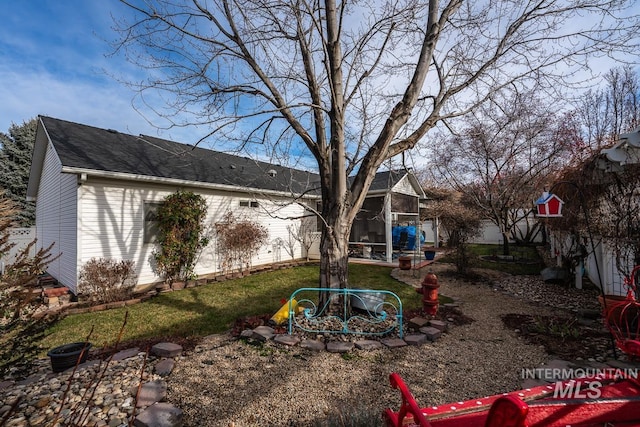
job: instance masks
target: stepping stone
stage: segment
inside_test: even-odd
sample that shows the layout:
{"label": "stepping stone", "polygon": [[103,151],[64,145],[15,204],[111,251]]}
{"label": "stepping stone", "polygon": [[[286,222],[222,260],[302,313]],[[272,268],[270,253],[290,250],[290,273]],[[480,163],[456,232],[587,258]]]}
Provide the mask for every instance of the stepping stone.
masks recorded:
{"label": "stepping stone", "polygon": [[126,359],[132,357],[137,356],[140,351],[139,348],[135,347],[133,348],[127,349],[120,351],[117,353],[113,355],[112,361],[117,361]]}
{"label": "stepping stone", "polygon": [[315,340],[305,340],[300,343],[300,347],[306,349],[313,351],[324,351],[325,349],[325,345],[323,342]]}
{"label": "stepping stone", "polygon": [[428,341],[427,336],[423,334],[409,334],[404,337],[404,341],[409,345],[420,346]]}
{"label": "stepping stone", "polygon": [[[137,397],[136,407],[140,407],[153,405],[154,403],[164,401],[166,397],[167,387],[167,382],[160,380],[156,380],[143,384]],[[135,396],[137,392],[137,387],[134,387],[132,391],[133,396]]]}
{"label": "stepping stone", "polygon": [[21,386],[28,386],[36,383],[40,381],[41,381],[41,375],[33,375],[28,377],[17,382],[16,385]]}
{"label": "stepping stone", "polygon": [[163,402],[154,404],[143,411],[135,418],[133,425],[136,427],[178,427],[182,426],[183,418],[183,411],[180,409],[168,403]]}
{"label": "stepping stone", "polygon": [[182,346],[174,343],[166,342],[162,342],[164,343],[159,343],[155,345],[151,348],[151,354],[155,355],[159,357],[175,357],[181,355],[183,350]]}
{"label": "stepping stone", "polygon": [[0,381],[0,391],[6,389],[10,388],[15,386],[15,381],[9,380],[3,380],[5,381]]}
{"label": "stepping stone", "polygon": [[428,325],[435,328],[440,330],[440,331],[444,332],[448,329],[448,325],[445,321],[438,320],[432,319],[434,320],[429,320]]}
{"label": "stepping stone", "polygon": [[387,347],[392,349],[406,346],[407,344],[403,339],[397,338],[386,338],[380,341],[383,344]]}
{"label": "stepping stone", "polygon": [[361,341],[356,341],[354,344],[357,349],[368,351],[376,350],[382,348],[383,348],[383,344],[381,342],[374,340],[359,340]]}
{"label": "stepping stone", "polygon": [[607,359],[606,363],[610,366],[617,369],[639,369],[640,367],[640,362],[629,361],[625,361],[613,359]]}
{"label": "stepping stone", "polygon": [[429,320],[425,318],[421,317],[415,317],[409,320],[409,327],[415,329],[420,329],[420,328],[428,325]]}
{"label": "stepping stone", "polygon": [[554,359],[545,364],[540,366],[536,371],[537,378],[551,383],[561,380],[571,379],[564,377],[576,371],[574,370],[578,367],[570,362],[559,359]]}
{"label": "stepping stone", "polygon": [[546,369],[558,369],[563,370],[572,369],[576,367],[572,362],[567,361],[560,359],[553,359],[548,362],[547,363],[542,365],[541,368]]}
{"label": "stepping stone", "polygon": [[252,338],[253,334],[253,330],[250,329],[246,329],[241,332],[240,337],[242,339],[248,339]]}
{"label": "stepping stone", "polygon": [[274,341],[277,343],[289,346],[293,346],[297,345],[300,341],[300,338],[296,336],[292,335],[284,334],[279,334],[274,337]]}
{"label": "stepping stone", "polygon": [[419,331],[425,335],[429,341],[434,341],[440,338],[442,333],[439,329],[429,326],[421,328],[420,329]]}
{"label": "stepping stone", "polygon": [[594,320],[598,319],[602,316],[600,315],[602,314],[600,310],[592,309],[578,309],[577,313],[578,317]]}
{"label": "stepping stone", "polygon": [[354,343],[350,342],[341,342],[333,341],[326,344],[326,350],[331,353],[346,353],[350,351],[354,348]]}
{"label": "stepping stone", "polygon": [[261,333],[266,333],[275,334],[275,329],[272,328],[272,327],[261,325],[263,326],[259,326],[254,329],[254,332]]}
{"label": "stepping stone", "polygon": [[169,375],[172,371],[175,366],[175,362],[172,358],[168,358],[159,362],[155,365],[154,370],[156,374],[162,377]]}
{"label": "stepping stone", "polygon": [[265,342],[271,339],[275,336],[273,328],[262,326],[259,327],[255,328],[252,332],[251,338],[261,342]]}

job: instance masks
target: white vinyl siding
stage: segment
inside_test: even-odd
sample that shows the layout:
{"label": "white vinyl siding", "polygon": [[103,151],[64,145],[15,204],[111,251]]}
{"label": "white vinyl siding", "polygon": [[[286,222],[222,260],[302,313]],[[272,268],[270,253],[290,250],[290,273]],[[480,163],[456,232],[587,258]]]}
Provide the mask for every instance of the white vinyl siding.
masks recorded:
{"label": "white vinyl siding", "polygon": [[419,196],[412,184],[410,178],[409,180],[409,175],[406,175],[393,187],[392,192],[399,193],[414,196]]}
{"label": "white vinyl siding", "polygon": [[61,255],[47,267],[47,271],[61,283],[75,292],[77,283],[76,250],[77,215],[76,207],[77,197],[77,180],[75,175],[61,173],[61,162],[50,143],[47,148],[43,169],[38,191],[38,198],[36,210],[36,224],[39,247],[47,247],[53,243],[54,245],[51,252],[54,256]]}
{"label": "white vinyl siding", "polygon": [[[80,224],[81,241],[79,266],[94,257],[104,257],[118,259],[130,259],[135,261],[138,274],[138,285],[147,285],[161,280],[152,269],[153,251],[157,245],[144,243],[144,203],[157,203],[179,189],[161,185],[100,179],[90,177],[82,186],[80,210],[82,217]],[[244,218],[260,222],[269,232],[269,244],[263,246],[253,260],[253,265],[269,264],[275,261],[292,259],[283,248],[278,257],[272,244],[278,237],[286,241],[290,236],[286,226],[295,222],[290,218],[302,215],[303,210],[299,205],[291,204],[279,207],[285,200],[257,199],[260,208],[239,208],[239,200],[248,200],[247,194],[188,188],[183,188],[205,197],[209,211],[205,223],[210,236],[210,242],[200,255],[194,272],[199,276],[218,273],[219,269],[215,246],[214,224],[220,221],[230,209],[237,218]],[[303,253],[297,244],[294,258],[301,258]]]}

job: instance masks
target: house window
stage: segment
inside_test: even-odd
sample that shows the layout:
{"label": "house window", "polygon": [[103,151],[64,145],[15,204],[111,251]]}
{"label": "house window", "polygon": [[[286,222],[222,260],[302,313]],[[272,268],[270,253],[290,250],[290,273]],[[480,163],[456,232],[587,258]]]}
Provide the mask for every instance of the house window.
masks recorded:
{"label": "house window", "polygon": [[144,235],[143,240],[145,244],[150,243],[154,243],[157,241],[159,233],[159,225],[157,215],[158,210],[162,203],[158,202],[144,202]]}
{"label": "house window", "polygon": [[239,203],[240,207],[244,207],[257,208],[259,207],[259,205],[258,201],[241,200]]}

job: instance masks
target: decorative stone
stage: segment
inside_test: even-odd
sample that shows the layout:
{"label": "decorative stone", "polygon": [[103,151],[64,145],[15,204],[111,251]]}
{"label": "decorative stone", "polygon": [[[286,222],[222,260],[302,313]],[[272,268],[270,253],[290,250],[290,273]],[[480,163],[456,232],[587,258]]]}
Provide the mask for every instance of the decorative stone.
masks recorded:
{"label": "decorative stone", "polygon": [[259,326],[254,329],[254,332],[262,333],[266,333],[275,334],[275,330],[271,327],[262,325],[263,326]]}
{"label": "decorative stone", "polygon": [[406,336],[405,335],[404,340],[408,345],[419,346],[420,346],[428,341],[427,336],[423,334],[411,334]]}
{"label": "decorative stone", "polygon": [[3,380],[5,381],[0,381],[0,390],[1,390],[13,387],[15,385],[15,381],[9,380]]}
{"label": "decorative stone", "polygon": [[428,319],[421,317],[415,317],[411,319],[410,318],[408,326],[411,328],[416,329],[420,329],[420,328],[428,325],[429,321]]}
{"label": "decorative stone", "polygon": [[177,281],[179,282],[173,282],[171,285],[171,289],[174,290],[180,290],[184,289],[186,285],[185,282],[181,281]]}
{"label": "decorative stone", "polygon": [[293,346],[297,345],[300,341],[300,338],[296,336],[292,335],[284,334],[279,334],[274,337],[274,341],[277,343],[289,346]]}
{"label": "decorative stone", "polygon": [[327,343],[326,346],[326,350],[331,353],[346,353],[354,349],[354,343],[350,342],[349,342],[330,341],[332,342]]}
{"label": "decorative stone", "polygon": [[448,324],[445,322],[440,320],[432,319],[433,320],[429,320],[428,325],[437,329],[443,332],[445,332],[448,328]]}
{"label": "decorative stone", "polygon": [[[167,386],[166,382],[161,380],[157,380],[143,384],[137,396],[136,407],[142,407],[151,405],[157,402],[160,402],[166,399]],[[133,394],[138,391],[136,387]]]}
{"label": "decorative stone", "polygon": [[273,338],[275,335],[274,333],[269,331],[266,329],[258,329],[263,327],[258,327],[258,328],[253,329],[251,338],[261,342],[264,342],[269,340]]}
{"label": "decorative stone", "polygon": [[429,341],[434,341],[440,338],[442,333],[439,329],[429,326],[421,328],[420,327],[420,332],[426,336]]}
{"label": "decorative stone", "polygon": [[112,361],[117,361],[126,359],[132,357],[137,356],[139,352],[139,348],[135,347],[134,348],[126,349],[119,352],[113,355]]}
{"label": "decorative stone", "polygon": [[300,343],[300,347],[308,350],[315,351],[324,351],[325,349],[325,345],[323,342],[315,340],[304,340]]}
{"label": "decorative stone", "polygon": [[155,286],[155,288],[156,292],[159,293],[167,292],[171,291],[171,286],[167,283],[162,283]]}
{"label": "decorative stone", "polygon": [[374,340],[359,340],[361,341],[356,341],[354,344],[356,348],[361,350],[370,351],[379,349],[383,347],[383,344],[378,341]]}
{"label": "decorative stone", "polygon": [[175,357],[181,355],[183,350],[182,346],[174,343],[167,342],[163,342],[155,345],[151,348],[151,354],[161,357]]}
{"label": "decorative stone", "polygon": [[247,329],[242,331],[239,337],[242,339],[248,339],[252,338],[253,334],[253,330],[249,329]]}
{"label": "decorative stone", "polygon": [[387,347],[392,349],[394,348],[398,348],[406,346],[407,344],[403,339],[397,338],[386,338],[380,341]]}
{"label": "decorative stone", "polygon": [[133,422],[134,426],[139,427],[178,427],[182,426],[183,418],[183,411],[180,409],[168,403],[156,403],[140,413]]}
{"label": "decorative stone", "polygon": [[169,375],[172,371],[175,366],[175,361],[172,359],[164,359],[157,363],[154,368],[155,373],[163,377]]}

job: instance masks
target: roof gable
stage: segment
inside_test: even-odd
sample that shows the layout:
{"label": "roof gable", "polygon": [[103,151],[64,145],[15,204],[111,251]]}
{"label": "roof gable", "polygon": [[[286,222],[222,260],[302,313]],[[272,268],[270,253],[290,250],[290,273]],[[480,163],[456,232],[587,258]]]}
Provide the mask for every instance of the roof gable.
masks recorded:
{"label": "roof gable", "polygon": [[409,187],[412,189],[411,193],[419,197],[426,197],[414,174],[404,170],[390,170],[388,171],[382,171],[377,173],[373,180],[369,190],[370,193],[393,191],[406,194],[407,192],[405,187]]}

